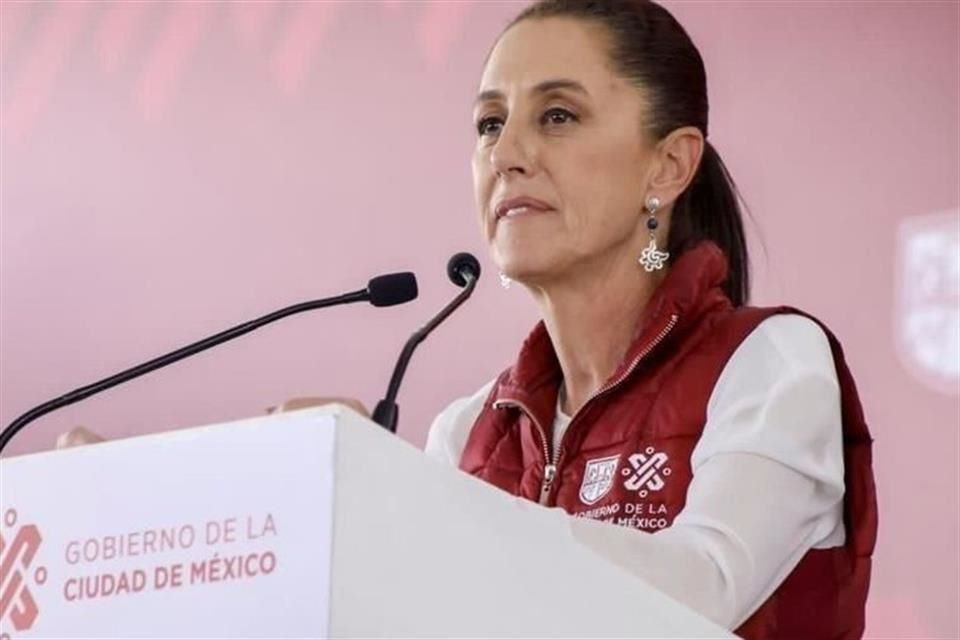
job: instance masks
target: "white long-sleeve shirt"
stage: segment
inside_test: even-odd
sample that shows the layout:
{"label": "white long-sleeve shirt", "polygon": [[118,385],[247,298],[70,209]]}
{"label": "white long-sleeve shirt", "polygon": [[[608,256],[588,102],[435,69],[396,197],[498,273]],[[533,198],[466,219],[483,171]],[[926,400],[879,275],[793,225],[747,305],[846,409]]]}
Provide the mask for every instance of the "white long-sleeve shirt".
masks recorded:
{"label": "white long-sleeve shirt", "polygon": [[[693,479],[688,488],[686,505],[670,527],[652,534],[580,518],[571,523],[582,542],[687,606],[730,630],[738,627],[772,594],[809,549],[841,546],[845,538],[842,514],[844,488],[840,393],[830,346],[822,330],[809,319],[795,315],[777,315],[762,322],[737,349],[720,374],[708,403],[705,428],[692,454]],[[471,429],[494,382],[490,382],[472,396],[454,401],[435,419],[428,436],[426,453],[457,466]],[[571,420],[558,411],[554,429],[554,448]]]}

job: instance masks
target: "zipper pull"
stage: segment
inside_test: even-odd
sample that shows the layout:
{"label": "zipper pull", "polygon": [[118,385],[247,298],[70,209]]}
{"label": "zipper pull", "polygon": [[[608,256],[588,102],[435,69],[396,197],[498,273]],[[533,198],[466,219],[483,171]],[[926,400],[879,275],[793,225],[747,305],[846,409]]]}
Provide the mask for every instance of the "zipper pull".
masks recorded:
{"label": "zipper pull", "polygon": [[556,475],[557,467],[551,463],[545,466],[544,471],[544,477],[542,482],[539,503],[542,505],[546,505],[549,495],[550,489]]}

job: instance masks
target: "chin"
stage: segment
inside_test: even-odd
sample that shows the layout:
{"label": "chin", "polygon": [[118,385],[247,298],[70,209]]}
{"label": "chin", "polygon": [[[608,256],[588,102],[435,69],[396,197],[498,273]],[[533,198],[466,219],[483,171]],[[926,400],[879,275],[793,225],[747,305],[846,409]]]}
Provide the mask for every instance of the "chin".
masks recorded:
{"label": "chin", "polygon": [[492,257],[499,271],[504,275],[518,282],[534,282],[544,279],[547,275],[557,271],[556,261],[546,256],[539,256],[528,252],[506,251],[498,251],[494,249]]}

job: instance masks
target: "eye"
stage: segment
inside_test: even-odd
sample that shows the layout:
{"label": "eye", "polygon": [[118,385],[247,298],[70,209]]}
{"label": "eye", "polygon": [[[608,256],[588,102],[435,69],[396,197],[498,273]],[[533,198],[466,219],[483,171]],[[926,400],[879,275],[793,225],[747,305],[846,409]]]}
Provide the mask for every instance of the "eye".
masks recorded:
{"label": "eye", "polygon": [[554,107],[546,111],[541,118],[541,123],[548,125],[560,125],[577,121],[577,117],[573,113],[566,109],[558,107]]}
{"label": "eye", "polygon": [[477,122],[476,127],[478,135],[483,136],[495,134],[503,124],[502,119],[498,117],[491,116],[482,118]]}

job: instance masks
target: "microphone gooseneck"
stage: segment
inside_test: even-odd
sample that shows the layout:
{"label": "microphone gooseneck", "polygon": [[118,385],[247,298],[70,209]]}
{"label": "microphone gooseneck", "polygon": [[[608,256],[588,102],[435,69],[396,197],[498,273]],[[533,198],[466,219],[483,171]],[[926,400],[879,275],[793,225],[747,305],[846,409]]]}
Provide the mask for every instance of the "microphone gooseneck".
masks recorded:
{"label": "microphone gooseneck", "polygon": [[98,393],[243,335],[261,327],[292,315],[316,309],[351,303],[368,301],[379,307],[401,304],[415,299],[418,294],[416,279],[412,272],[402,272],[375,277],[369,281],[367,288],[333,297],[309,301],[292,305],[231,328],[88,385],[77,389],[40,405],[23,414],[6,427],[0,435],[0,453],[12,438],[29,423],[48,413],[83,400]]}
{"label": "microphone gooseneck", "polygon": [[464,252],[453,255],[448,262],[447,269],[448,276],[453,283],[464,288],[456,297],[433,318],[410,337],[403,348],[393,371],[385,397],[376,404],[372,419],[392,433],[396,433],[399,409],[396,400],[403,377],[415,349],[434,329],[448,317],[471,296],[475,288],[481,272],[479,262],[473,255]]}

